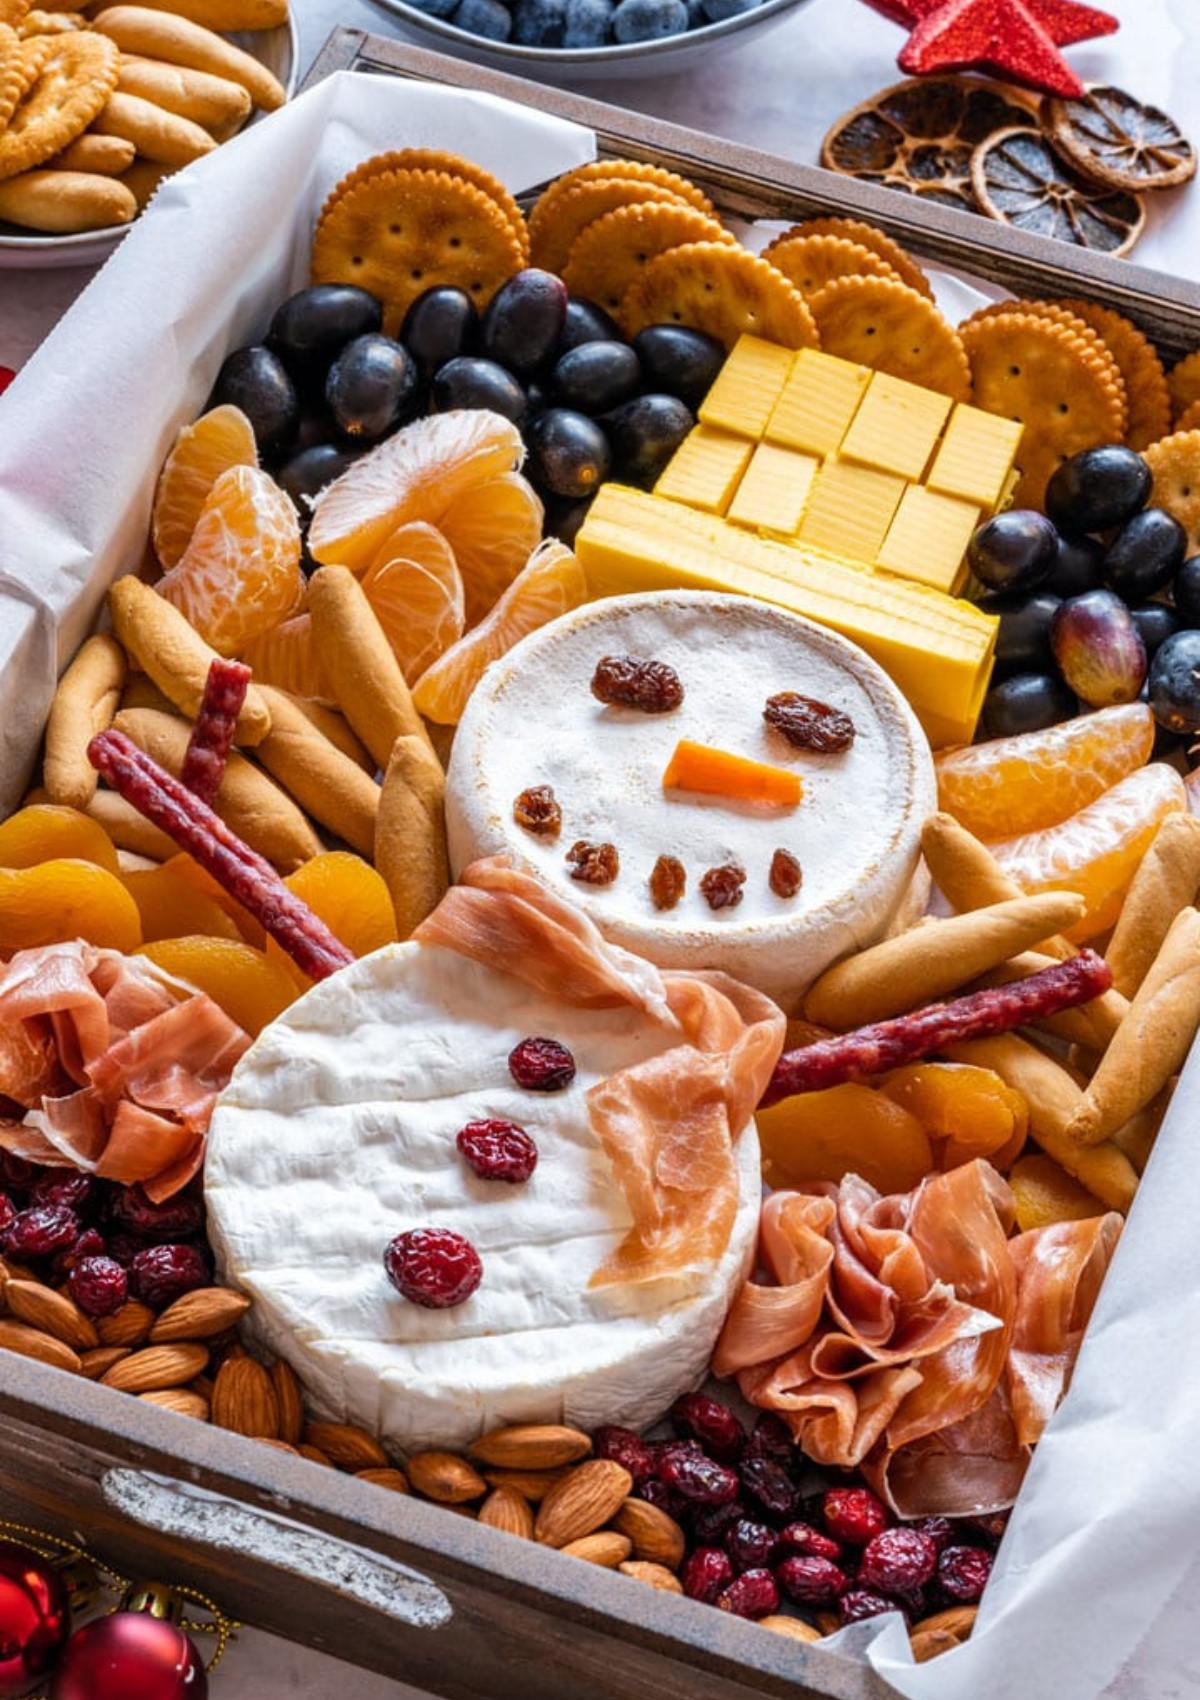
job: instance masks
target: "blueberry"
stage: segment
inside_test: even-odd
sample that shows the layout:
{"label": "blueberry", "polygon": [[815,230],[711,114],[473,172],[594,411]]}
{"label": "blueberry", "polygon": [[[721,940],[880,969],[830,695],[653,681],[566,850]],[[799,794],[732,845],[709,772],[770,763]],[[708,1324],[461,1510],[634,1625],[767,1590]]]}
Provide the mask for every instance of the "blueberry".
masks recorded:
{"label": "blueberry", "polygon": [[1104,558],[1104,578],[1109,587],[1129,602],[1140,601],[1153,595],[1171,580],[1183,563],[1187,547],[1187,532],[1175,518],[1161,508],[1147,508],[1128,521],[1111,544]]}
{"label": "blueberry", "polygon": [[1200,730],[1200,631],[1182,631],[1168,638],[1160,647],[1149,669],[1149,698],[1156,718],[1161,726],[1173,733],[1194,733]]}
{"label": "blueberry", "polygon": [[687,7],[683,0],[620,0],[613,14],[612,29],[615,39],[623,44],[655,40],[685,32],[688,27]]}
{"label": "blueberry", "polygon": [[448,18],[454,10],[458,0],[413,0],[413,4],[421,11],[436,17]]}
{"label": "blueberry", "polygon": [[567,48],[589,48],[603,45],[609,40],[613,8],[610,0],[567,0],[563,44]]}
{"label": "blueberry", "polygon": [[622,333],[615,321],[604,309],[593,302],[582,298],[569,297],[557,351],[562,355],[583,344],[594,341],[620,341]]}
{"label": "blueberry", "polygon": [[1200,554],[1185,561],[1179,569],[1174,580],[1173,592],[1175,605],[1183,620],[1192,626],[1200,627]]}
{"label": "blueberry", "polygon": [[529,46],[562,46],[565,28],[566,0],[517,0],[513,13],[513,37],[518,44]]}
{"label": "blueberry", "polygon": [[462,0],[452,17],[452,22],[459,27],[481,37],[502,42],[507,41],[512,30],[512,18],[508,8],[497,0]]}
{"label": "blueberry", "polygon": [[1141,637],[1148,656],[1152,658],[1165,640],[1181,628],[1176,612],[1164,603],[1151,602],[1131,610],[1131,617]]}
{"label": "blueberry", "polygon": [[1102,581],[1102,568],[1104,553],[1102,546],[1090,537],[1071,538],[1059,535],[1055,563],[1043,588],[1060,597],[1072,597],[1098,587]]}
{"label": "blueberry", "polygon": [[760,4],[762,0],[703,0],[703,11],[709,22],[721,22],[743,14],[754,9]]}
{"label": "blueberry", "polygon": [[990,738],[1006,737],[1047,728],[1075,716],[1077,704],[1074,695],[1060,679],[1048,674],[1022,673],[1003,681],[988,693],[983,706],[983,726]]}

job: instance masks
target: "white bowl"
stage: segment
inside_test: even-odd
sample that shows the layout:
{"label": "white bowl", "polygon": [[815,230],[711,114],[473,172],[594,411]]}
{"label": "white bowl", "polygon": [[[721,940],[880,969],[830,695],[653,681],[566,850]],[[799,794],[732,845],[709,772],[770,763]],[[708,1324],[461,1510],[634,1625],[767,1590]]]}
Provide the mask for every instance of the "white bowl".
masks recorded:
{"label": "white bowl", "polygon": [[[0,269],[43,269],[93,266],[104,262],[133,225],[129,224],[67,235],[54,235],[32,231],[0,220]],[[298,29],[293,9],[286,24],[268,31],[230,33],[229,39],[259,59],[282,83],[290,100],[296,89],[300,67]],[[265,115],[256,110],[247,123],[257,123]]]}

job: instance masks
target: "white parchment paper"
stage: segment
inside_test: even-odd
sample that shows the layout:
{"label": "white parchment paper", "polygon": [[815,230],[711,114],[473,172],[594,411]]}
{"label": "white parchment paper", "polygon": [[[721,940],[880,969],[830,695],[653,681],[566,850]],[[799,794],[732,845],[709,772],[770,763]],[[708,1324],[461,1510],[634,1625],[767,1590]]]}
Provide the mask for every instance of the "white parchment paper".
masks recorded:
{"label": "white parchment paper", "polygon": [[[56,674],[95,620],[109,581],[140,563],[156,473],[177,429],[199,411],[226,351],[261,335],[277,302],[304,282],[313,218],[327,192],[349,167],[376,151],[410,144],[447,148],[478,159],[518,193],[595,156],[592,133],[489,97],[342,73],[165,185],[152,208],[9,390],[0,442],[0,812],[14,804],[33,761]],[[899,1622],[859,1626],[816,1648],[796,1648],[797,1674],[816,1688],[845,1693],[852,1663],[864,1659],[910,1700],[1173,1700],[1200,1693],[1200,1657],[1193,1628],[1200,1556],[1200,1371],[1193,1358],[1200,1335],[1200,1281],[1194,1271],[1200,1176],[1192,1132],[1200,1064],[1193,1058],[1166,1124],[1092,1322],[1069,1397],[1037,1451],[971,1643],[924,1667],[913,1667]],[[938,296],[954,318],[1000,292],[981,281],[937,276]]]}

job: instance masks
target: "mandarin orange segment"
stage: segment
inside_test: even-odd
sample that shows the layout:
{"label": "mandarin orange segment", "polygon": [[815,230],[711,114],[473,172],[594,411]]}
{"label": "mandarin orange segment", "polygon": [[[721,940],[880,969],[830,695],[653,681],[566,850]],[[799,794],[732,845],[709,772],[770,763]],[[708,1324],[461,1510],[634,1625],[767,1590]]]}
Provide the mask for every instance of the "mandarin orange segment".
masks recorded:
{"label": "mandarin orange segment", "polygon": [[1098,710],[1049,728],[953,750],[935,757],[940,805],[968,830],[983,840],[1012,836],[1058,825],[1150,760],[1155,734],[1153,713],[1147,704],[1136,702]]}
{"label": "mandarin orange segment", "polygon": [[663,790],[687,790],[767,807],[788,808],[796,806],[803,796],[803,781],[797,773],[686,739],[680,739],[663,774]]}
{"label": "mandarin orange segment", "polygon": [[[398,940],[395,912],[389,890],[381,875],[364,859],[349,852],[333,851],[316,855],[283,882],[312,909],[342,943],[359,958]],[[273,940],[267,941],[267,954],[306,987],[309,981]]]}
{"label": "mandarin orange segment", "polygon": [[138,907],[115,874],[86,860],[59,858],[21,869],[0,869],[0,954],[78,939],[99,947],[129,952],[137,948],[142,938]]}
{"label": "mandarin orange segment", "polygon": [[837,1182],[850,1173],[858,1174],[884,1193],[907,1192],[935,1167],[933,1152],[925,1130],[914,1114],[888,1096],[857,1083],[795,1096],[756,1114],[762,1151],[764,1177],[771,1187],[803,1186],[815,1181]]}
{"label": "mandarin orange segment", "polygon": [[464,587],[467,628],[472,627],[485,616],[525,564],[543,536],[544,508],[533,488],[520,473],[510,472],[463,492],[444,513],[439,525],[455,554]]}
{"label": "mandarin orange segment", "polygon": [[1064,889],[1082,894],[1088,905],[1085,915],[1067,935],[1077,943],[1093,937],[1114,925],[1131,881],[1164,816],[1187,808],[1187,794],[1178,772],[1163,763],[1152,763],[1128,775],[1086,808],[1055,826],[992,844],[990,848],[1003,869],[1027,893]]}
{"label": "mandarin orange segment", "polygon": [[0,824],[0,868],[29,868],[47,860],[69,858],[93,863],[115,875],[118,871],[118,860],[114,844],[98,823],[74,808],[49,804],[32,804],[20,809]]}
{"label": "mandarin orange segment", "polygon": [[234,466],[220,475],[210,490],[183,556],[154,587],[187,617],[203,638],[223,655],[233,655],[254,637],[271,629],[296,609],[305,589],[299,566],[301,543],[298,520],[291,500],[266,473],[250,466]]}
{"label": "mandarin orange segment", "polygon": [[916,1116],[931,1138],[945,1142],[940,1154],[942,1169],[949,1169],[978,1157],[990,1157],[998,1167],[1012,1161],[1023,1146],[1028,1132],[1029,1108],[1024,1095],[1007,1085],[993,1070],[972,1065],[938,1062],[916,1064],[894,1071],[882,1084],[882,1092]]}
{"label": "mandarin orange segment", "polygon": [[1040,1153],[1033,1153],[1020,1159],[1007,1176],[1015,1198],[1017,1224],[1022,1233],[1059,1222],[1081,1220],[1104,1214],[1108,1207],[1098,1199],[1049,1157]]}
{"label": "mandarin orange segment", "polygon": [[216,903],[233,922],[241,938],[256,949],[265,949],[266,935],[260,922],[212,876],[187,853],[181,851],[163,864],[164,870],[186,883],[201,896]]}
{"label": "mandarin orange segment", "polygon": [[240,658],[252,669],[256,682],[271,685],[299,696],[330,699],[331,694],[313,644],[311,615],[303,611],[289,617],[253,639],[240,650]]}
{"label": "mandarin orange segment", "polygon": [[515,646],[525,636],[587,600],[587,581],[573,553],[555,538],[541,544],[487,616],[422,674],[413,691],[413,701],[420,713],[439,724],[456,725],[476,684],[489,664]]}
{"label": "mandarin orange segment", "polygon": [[438,524],[463,492],[519,467],[525,455],[520,434],[513,422],[482,409],[450,411],[415,421],[357,460],[316,499],[307,542],[313,558],[324,564],[342,564],[361,574],[370,564],[392,530],[414,519]]}
{"label": "mandarin orange segment", "polygon": [[465,620],[463,584],[454,552],[438,528],[418,520],[397,528],[388,538],[362,579],[363,589],[406,678],[411,683],[463,635]]}
{"label": "mandarin orange segment", "polygon": [[151,529],[155,553],[164,570],[175,566],[185,553],[209,493],[222,473],[236,466],[258,466],[256,439],[249,419],[238,407],[227,404],[211,409],[192,424],[181,429],[163,467],[155,493]]}
{"label": "mandarin orange segment", "polygon": [[210,996],[232,1020],[253,1038],[300,995],[296,983],[278,964],[243,942],[197,935],[188,935],[144,944],[140,952],[164,970]]}
{"label": "mandarin orange segment", "polygon": [[236,924],[215,899],[203,893],[188,879],[165,866],[130,872],[122,875],[122,882],[137,906],[141,920],[143,942],[149,942],[191,934],[239,940],[241,935]]}

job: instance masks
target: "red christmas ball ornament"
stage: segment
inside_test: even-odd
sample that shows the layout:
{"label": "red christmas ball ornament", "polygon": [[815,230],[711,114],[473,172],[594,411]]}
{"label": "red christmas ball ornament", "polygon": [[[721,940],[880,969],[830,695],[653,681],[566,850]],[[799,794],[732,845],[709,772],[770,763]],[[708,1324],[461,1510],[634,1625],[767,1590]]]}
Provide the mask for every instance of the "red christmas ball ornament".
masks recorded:
{"label": "red christmas ball ornament", "polygon": [[94,1621],[75,1632],[66,1645],[50,1688],[50,1700],[206,1700],[208,1688],[207,1674],[199,1652],[184,1631],[175,1624],[144,1612],[124,1611]]}
{"label": "red christmas ball ornament", "polygon": [[4,1540],[0,1544],[0,1700],[26,1693],[53,1665],[70,1631],[70,1613],[66,1587],[51,1563],[26,1546]]}

